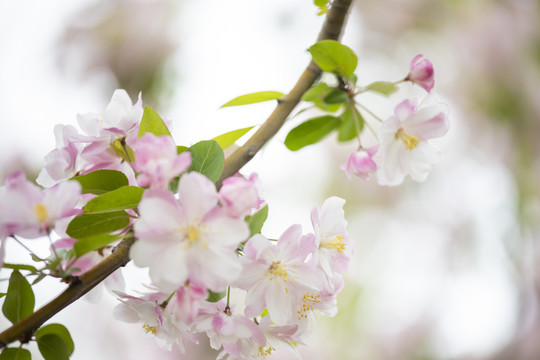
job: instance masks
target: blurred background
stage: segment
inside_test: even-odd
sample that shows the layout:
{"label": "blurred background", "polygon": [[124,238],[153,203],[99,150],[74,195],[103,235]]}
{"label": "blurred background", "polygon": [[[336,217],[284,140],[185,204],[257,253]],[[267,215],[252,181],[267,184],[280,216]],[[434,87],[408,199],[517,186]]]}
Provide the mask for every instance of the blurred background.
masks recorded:
{"label": "blurred background", "polygon": [[[338,144],[333,136],[319,144],[291,154],[283,144],[285,128],[242,172],[258,172],[271,213],[262,233],[275,238],[292,223],[300,223],[309,231],[309,211],[333,194],[348,199],[345,209],[356,250],[344,290],[338,298],[340,311],[335,318],[320,317],[316,330],[300,350],[304,359],[420,360],[467,359],[485,360],[540,359],[540,140],[540,18],[540,2],[536,0],[357,0],[342,38],[360,57],[357,73],[360,85],[376,80],[394,81],[406,76],[410,60],[420,52],[433,62],[436,74],[435,94],[449,106],[451,132],[434,143],[444,151],[442,161],[422,185],[407,180],[399,187],[387,188],[357,178],[349,182],[339,168],[356,144]],[[0,152],[0,184],[8,173],[22,169],[32,180],[40,170],[42,159],[54,146],[53,126],[58,123],[76,125],[76,113],[102,112],[115,88],[126,88],[135,102],[140,91],[144,101],[172,123],[175,142],[187,146],[230,130],[262,123],[274,107],[271,103],[219,110],[221,104],[239,95],[264,89],[288,92],[309,60],[306,49],[314,42],[323,20],[310,0],[213,0],[195,1],[151,0],[82,0],[78,2],[23,0],[0,2]],[[67,325],[77,345],[72,359],[178,359],[178,352],[164,352],[137,326],[110,320],[116,300],[107,293],[97,305],[81,300],[52,319]],[[406,96],[424,96],[418,87],[405,86],[389,100],[374,96],[359,99],[383,119],[392,114],[394,106]],[[36,285],[38,306],[45,303],[64,287],[53,280]],[[216,358],[204,343],[189,348],[189,359]],[[28,256],[15,244],[8,243],[8,261],[29,261]],[[127,266],[128,290],[135,289],[144,272]],[[48,243],[35,240],[27,245],[46,256]],[[285,126],[290,129],[301,120],[299,116]],[[285,352],[273,358],[289,359],[291,354]],[[1,329],[9,325],[1,318]]]}

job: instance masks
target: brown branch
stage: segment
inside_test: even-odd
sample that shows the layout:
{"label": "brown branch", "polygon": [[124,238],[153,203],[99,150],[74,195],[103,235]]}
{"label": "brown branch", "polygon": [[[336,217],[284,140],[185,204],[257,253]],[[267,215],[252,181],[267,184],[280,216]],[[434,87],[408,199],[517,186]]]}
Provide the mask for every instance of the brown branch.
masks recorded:
{"label": "brown branch", "polygon": [[[114,252],[97,265],[73,281],[64,292],[40,309],[15,324],[0,334],[0,349],[17,340],[23,343],[28,342],[39,327],[53,316],[88,292],[119,268],[126,265],[129,261],[129,250],[135,239],[131,236],[122,240],[116,248]],[[266,143],[277,133],[300,100],[301,96],[310,88],[322,71],[311,61],[291,91],[280,100],[276,108],[262,126],[245,144],[226,159],[222,176],[216,184],[219,188],[223,179],[233,175],[241,169],[260,149]],[[328,39],[339,40],[349,8],[353,0],[334,0],[330,9],[318,38],[318,41]]]}
{"label": "brown branch", "polygon": [[[226,159],[224,169],[217,183],[219,187],[223,180],[237,173],[246,163],[250,161],[261,148],[265,144],[279,131],[290,114],[300,101],[303,94],[310,88],[321,73],[321,70],[312,60],[289,93],[280,99],[277,106],[268,118],[257,131],[243,146],[239,148]],[[339,41],[347,14],[353,0],[335,0],[332,4],[320,33],[319,32],[318,41],[330,39]]]}

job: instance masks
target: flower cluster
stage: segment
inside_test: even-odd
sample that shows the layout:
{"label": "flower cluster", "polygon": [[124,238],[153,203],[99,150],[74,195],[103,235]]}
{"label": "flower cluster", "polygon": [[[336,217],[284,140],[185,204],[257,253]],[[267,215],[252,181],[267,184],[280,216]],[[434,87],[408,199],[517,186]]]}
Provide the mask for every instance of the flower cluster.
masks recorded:
{"label": "flower cluster", "polygon": [[[440,104],[422,107],[417,104],[416,100],[404,100],[395,107],[394,115],[383,121],[377,135],[379,144],[369,148],[360,146],[358,150],[350,155],[346,163],[342,168],[350,179],[352,174],[367,180],[375,172],[380,185],[397,185],[403,182],[404,178],[408,175],[415,181],[424,181],[427,177],[432,166],[438,163],[440,159],[440,151],[433,145],[428,140],[442,136],[448,131],[449,123],[444,107]],[[434,85],[434,72],[432,63],[419,54],[411,61],[409,73],[404,80],[417,84],[423,88],[430,93]]]}
{"label": "flower cluster", "polygon": [[[295,347],[312,328],[316,311],[332,316],[337,313],[336,295],[343,289],[343,276],[353,252],[351,240],[347,233],[343,199],[332,197],[311,212],[312,231],[304,234],[300,225],[290,225],[276,241],[260,234],[268,209],[260,195],[258,175],[253,174],[248,177],[238,174],[223,180],[219,189],[209,177],[208,169],[195,162],[200,158],[195,145],[184,152],[176,146],[165,125],[157,114],[146,117],[141,101],[133,105],[124,90],[117,90],[102,115],[89,114],[78,117],[81,133],[73,126],[56,126],[57,146],[47,157],[37,181],[49,188],[36,186],[19,173],[11,175],[0,189],[0,232],[2,259],[5,240],[9,237],[30,239],[48,235],[51,241],[51,256],[45,260],[49,275],[59,277],[68,282],[93,267],[110,252],[115,241],[128,235],[136,238],[128,254],[136,266],[148,268],[151,281],[146,292],[133,296],[126,292],[121,275],[116,273],[108,279],[109,287],[121,302],[115,310],[115,318],[129,322],[140,323],[144,332],[155,336],[159,344],[169,349],[175,344],[185,353],[185,341],[197,342],[196,333],[207,334],[213,348],[222,350],[220,358],[261,359],[272,353],[282,344],[295,352]],[[118,185],[107,184],[100,176],[113,176]],[[203,148],[204,160],[208,158],[215,143]],[[240,295],[231,300],[231,290]],[[160,129],[154,133],[143,129]],[[53,243],[52,230],[57,238]]]}

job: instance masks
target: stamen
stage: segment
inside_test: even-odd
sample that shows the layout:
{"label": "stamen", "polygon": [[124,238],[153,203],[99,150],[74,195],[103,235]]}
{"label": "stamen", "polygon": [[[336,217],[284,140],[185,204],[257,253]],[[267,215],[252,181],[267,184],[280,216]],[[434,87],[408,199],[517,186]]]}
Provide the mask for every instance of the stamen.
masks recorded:
{"label": "stamen", "polygon": [[34,206],[34,213],[35,213],[37,217],[39,222],[42,223],[46,222],[48,220],[48,216],[47,209],[45,205],[41,203],[39,203]]}
{"label": "stamen", "polygon": [[312,311],[315,309],[315,305],[321,303],[320,298],[320,294],[306,293],[305,293],[302,300],[302,307],[297,311],[298,315],[298,319],[300,320],[303,318],[307,318],[307,313]]}
{"label": "stamen", "polygon": [[329,249],[333,249],[340,253],[343,253],[346,247],[346,243],[343,241],[344,237],[343,235],[336,235],[334,238],[322,240],[320,244],[320,247]]}
{"label": "stamen", "polygon": [[[286,269],[285,268],[286,265],[282,265],[280,261],[273,261],[266,273],[266,276],[270,276],[270,280],[274,280],[274,277],[280,278],[284,280],[286,283],[288,280],[288,273]],[[278,279],[276,279],[276,284],[278,281]]]}
{"label": "stamen", "polygon": [[417,147],[421,140],[421,139],[415,136],[407,134],[400,128],[396,134],[394,138],[399,139],[404,143],[406,150],[411,150]]}
{"label": "stamen", "polygon": [[151,326],[147,324],[144,324],[143,327],[144,331],[148,334],[148,333],[152,333],[154,336],[157,332],[157,330],[156,326]]}

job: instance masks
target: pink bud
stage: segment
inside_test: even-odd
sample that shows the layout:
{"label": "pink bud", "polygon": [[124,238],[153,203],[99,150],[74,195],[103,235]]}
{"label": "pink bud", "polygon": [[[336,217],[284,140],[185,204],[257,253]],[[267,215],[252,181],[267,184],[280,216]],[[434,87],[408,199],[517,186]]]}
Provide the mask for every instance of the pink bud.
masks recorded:
{"label": "pink bud", "polygon": [[371,174],[377,170],[377,166],[372,157],[377,151],[379,145],[366,149],[362,149],[358,151],[351,154],[348,158],[346,164],[342,165],[341,169],[346,172],[347,177],[350,179],[352,174],[360,177],[363,179],[368,180]]}
{"label": "pink bud", "polygon": [[413,58],[410,64],[410,71],[406,78],[408,80],[419,85],[424,88],[428,92],[430,92],[434,85],[434,71],[432,63],[427,59],[423,58],[423,55],[419,54]]}

